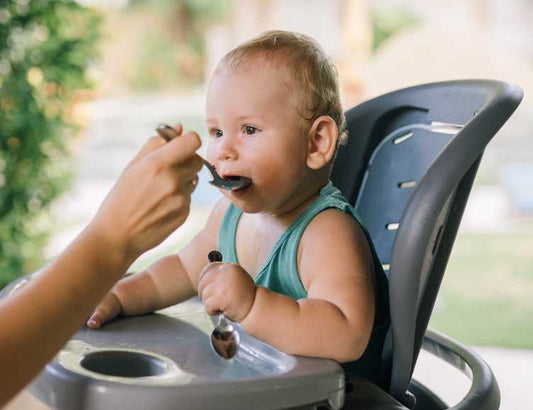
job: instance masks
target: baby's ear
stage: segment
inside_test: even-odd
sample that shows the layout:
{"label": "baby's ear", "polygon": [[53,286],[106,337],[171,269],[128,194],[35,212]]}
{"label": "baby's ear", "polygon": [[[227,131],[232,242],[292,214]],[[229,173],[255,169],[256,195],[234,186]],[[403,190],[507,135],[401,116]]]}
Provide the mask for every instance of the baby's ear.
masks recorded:
{"label": "baby's ear", "polygon": [[334,120],[328,116],[319,116],[313,123],[309,131],[308,139],[307,166],[312,169],[317,170],[322,168],[328,164],[333,158],[335,152],[338,136],[338,129]]}

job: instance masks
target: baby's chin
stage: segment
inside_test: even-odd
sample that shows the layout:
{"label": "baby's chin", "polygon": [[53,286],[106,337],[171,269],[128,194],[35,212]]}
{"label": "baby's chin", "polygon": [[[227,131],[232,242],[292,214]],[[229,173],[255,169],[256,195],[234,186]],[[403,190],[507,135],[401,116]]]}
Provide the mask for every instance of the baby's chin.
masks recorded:
{"label": "baby's chin", "polygon": [[263,202],[259,202],[248,200],[239,200],[231,197],[227,197],[233,205],[244,213],[249,214],[260,214],[258,213],[270,214],[272,215],[276,213],[276,211],[271,209]]}
{"label": "baby's chin", "polygon": [[258,213],[265,212],[265,204],[261,201],[256,198],[251,197],[247,195],[240,197],[238,192],[223,191],[223,194],[234,206],[240,210],[245,213],[253,214]]}

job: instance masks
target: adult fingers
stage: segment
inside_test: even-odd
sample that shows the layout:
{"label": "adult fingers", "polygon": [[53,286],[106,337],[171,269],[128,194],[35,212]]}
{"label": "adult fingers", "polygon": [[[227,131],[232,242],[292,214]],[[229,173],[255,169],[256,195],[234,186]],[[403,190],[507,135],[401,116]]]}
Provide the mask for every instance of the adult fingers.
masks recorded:
{"label": "adult fingers", "polygon": [[201,146],[201,140],[197,133],[191,131],[184,134],[179,138],[175,138],[157,149],[149,155],[157,159],[162,165],[176,165],[182,163],[195,155],[195,151]]}
{"label": "adult fingers", "polygon": [[[167,144],[167,141],[169,141],[160,135],[155,135],[157,136],[150,137],[144,145],[130,162],[128,166],[130,166],[143,158],[150,153]],[[183,131],[183,127],[180,122],[173,128],[177,135],[175,136],[180,136]]]}
{"label": "adult fingers", "polygon": [[188,195],[192,194],[196,188],[198,184],[198,179],[199,181],[198,175],[194,175],[194,177],[189,180],[186,185],[187,185],[187,191]]}
{"label": "adult fingers", "polygon": [[203,161],[201,157],[195,154],[187,159],[171,167],[173,172],[179,175],[180,179],[189,180],[193,178],[201,169],[203,165]]}
{"label": "adult fingers", "polygon": [[158,135],[167,141],[167,142],[181,135],[183,128],[181,124],[179,124],[175,127],[171,127],[165,124],[160,124],[156,129]]}
{"label": "adult fingers", "polygon": [[172,195],[180,200],[184,200],[185,197],[190,196],[197,186],[199,181],[198,172],[201,167],[201,160],[197,160],[200,158],[196,156],[178,166],[172,167],[165,167],[153,173],[154,177],[158,178],[158,182],[168,191],[169,190]]}
{"label": "adult fingers", "polygon": [[128,168],[142,159],[147,155],[152,152],[165,145],[166,141],[159,136],[151,136],[148,140],[141,148],[135,156],[129,163],[126,168]]}

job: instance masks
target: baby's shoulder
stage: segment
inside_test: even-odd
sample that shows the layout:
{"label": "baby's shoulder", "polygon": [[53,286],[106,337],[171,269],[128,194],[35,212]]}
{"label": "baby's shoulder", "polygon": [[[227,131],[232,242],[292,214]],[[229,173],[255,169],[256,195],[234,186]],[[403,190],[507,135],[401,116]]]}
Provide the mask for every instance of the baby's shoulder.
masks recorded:
{"label": "baby's shoulder", "polygon": [[336,278],[349,276],[353,277],[357,276],[357,272],[364,272],[371,257],[367,240],[363,230],[354,216],[339,209],[331,208],[323,211],[313,218],[305,230],[301,238],[298,249],[298,270],[303,284],[308,289],[313,281],[327,273],[327,277],[332,280]]}
{"label": "baby's shoulder", "polygon": [[356,218],[351,214],[336,208],[328,208],[316,215],[309,223],[302,235],[299,246],[299,251],[309,253],[323,252],[325,251],[329,253],[343,249],[357,247],[357,244],[361,244],[366,245],[367,241],[363,230]]}
{"label": "baby's shoulder", "polygon": [[304,232],[304,236],[310,236],[319,235],[330,232],[333,233],[340,231],[360,231],[361,227],[355,217],[351,214],[337,208],[327,208],[316,215],[309,223]]}

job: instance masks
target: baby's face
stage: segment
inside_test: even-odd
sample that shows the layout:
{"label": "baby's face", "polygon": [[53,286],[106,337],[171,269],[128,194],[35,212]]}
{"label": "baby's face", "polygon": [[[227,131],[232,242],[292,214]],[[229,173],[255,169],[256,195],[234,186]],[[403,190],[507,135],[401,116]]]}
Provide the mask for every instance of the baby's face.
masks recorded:
{"label": "baby's face", "polygon": [[295,86],[285,70],[263,61],[257,63],[252,62],[236,70],[227,69],[216,73],[209,87],[206,106],[207,127],[209,135],[207,158],[216,168],[223,178],[240,176],[250,178],[252,183],[249,187],[236,191],[222,191],[225,196],[243,211],[251,213],[261,212],[276,213],[283,213],[301,194],[309,175],[309,170],[306,165],[308,127],[297,110],[298,99],[295,93]]}

